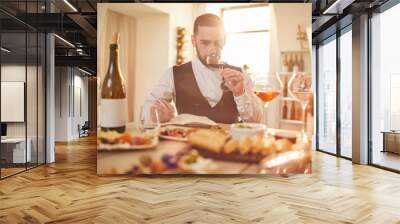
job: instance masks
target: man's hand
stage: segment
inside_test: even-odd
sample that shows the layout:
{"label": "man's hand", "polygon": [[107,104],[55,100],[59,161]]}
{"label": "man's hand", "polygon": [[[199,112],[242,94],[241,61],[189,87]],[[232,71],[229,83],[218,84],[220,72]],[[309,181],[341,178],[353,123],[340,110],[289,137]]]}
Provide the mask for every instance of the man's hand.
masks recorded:
{"label": "man's hand", "polygon": [[166,122],[167,122],[172,119],[175,115],[175,109],[170,103],[166,102],[163,100],[158,100],[150,107],[150,111],[151,119],[154,121],[156,121],[156,115],[155,111],[159,112],[158,113],[159,120],[161,123]]}
{"label": "man's hand", "polygon": [[233,94],[235,97],[243,95],[245,91],[244,84],[243,74],[240,72],[232,69],[226,68],[227,69],[223,69],[221,73],[222,76],[225,80],[226,85],[233,93]]}

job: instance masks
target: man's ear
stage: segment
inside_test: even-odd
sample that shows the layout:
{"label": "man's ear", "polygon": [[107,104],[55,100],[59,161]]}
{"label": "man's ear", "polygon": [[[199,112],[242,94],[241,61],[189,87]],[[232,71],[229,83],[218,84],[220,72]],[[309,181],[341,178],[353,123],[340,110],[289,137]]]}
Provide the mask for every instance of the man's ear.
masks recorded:
{"label": "man's ear", "polygon": [[191,41],[194,48],[196,48],[195,35],[193,35],[195,34],[191,35]]}

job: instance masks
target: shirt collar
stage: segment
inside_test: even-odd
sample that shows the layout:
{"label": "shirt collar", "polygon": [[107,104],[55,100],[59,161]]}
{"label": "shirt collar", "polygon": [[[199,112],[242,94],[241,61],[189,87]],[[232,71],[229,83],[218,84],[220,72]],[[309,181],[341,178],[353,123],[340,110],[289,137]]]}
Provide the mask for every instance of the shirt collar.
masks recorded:
{"label": "shirt collar", "polygon": [[202,69],[206,69],[212,71],[202,63],[198,57],[199,56],[195,56],[193,59],[193,63],[197,65],[196,66]]}
{"label": "shirt collar", "polygon": [[192,61],[193,65],[192,64],[193,69],[195,72],[199,72],[204,75],[205,74],[209,77],[213,77],[219,80],[223,80],[221,79],[223,78],[216,74],[216,72],[212,70],[202,63],[198,57],[199,56],[195,56]]}

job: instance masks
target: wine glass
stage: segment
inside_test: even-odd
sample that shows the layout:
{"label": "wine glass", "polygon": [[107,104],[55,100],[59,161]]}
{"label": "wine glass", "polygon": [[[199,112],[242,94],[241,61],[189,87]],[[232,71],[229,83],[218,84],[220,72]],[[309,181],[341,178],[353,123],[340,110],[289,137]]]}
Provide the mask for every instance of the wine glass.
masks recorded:
{"label": "wine glass", "polygon": [[306,111],[309,100],[313,93],[312,90],[312,78],[311,74],[294,71],[289,81],[288,85],[289,91],[289,95],[296,99],[301,105],[303,122],[302,132],[302,137],[307,137],[306,132],[305,134],[306,124]]}
{"label": "wine glass", "polygon": [[[286,77],[282,77],[280,73],[279,72],[275,72],[277,73],[275,74],[281,89],[285,89],[285,85],[287,85],[286,81]],[[285,97],[285,95],[282,96]]]}
{"label": "wine glass", "polygon": [[264,108],[268,108],[270,102],[278,96],[280,95],[280,89],[276,88],[271,84],[271,80],[267,77],[270,77],[268,76],[262,75],[264,76],[259,76],[254,78],[253,80],[254,90],[255,95],[259,97],[264,103]]}
{"label": "wine glass", "polygon": [[[221,73],[224,68],[224,63],[221,59],[221,53],[213,52],[209,52],[206,57],[206,66],[215,71],[220,75],[221,75]],[[221,86],[220,85],[222,91],[230,91],[227,85],[227,84],[226,80],[222,77],[222,81]]]}
{"label": "wine glass", "polygon": [[147,115],[146,116],[145,108],[142,106],[140,109],[139,125],[141,132],[147,133],[155,135],[158,134],[159,130],[161,125],[160,126],[159,114],[158,110],[154,107],[150,108],[149,114]]}

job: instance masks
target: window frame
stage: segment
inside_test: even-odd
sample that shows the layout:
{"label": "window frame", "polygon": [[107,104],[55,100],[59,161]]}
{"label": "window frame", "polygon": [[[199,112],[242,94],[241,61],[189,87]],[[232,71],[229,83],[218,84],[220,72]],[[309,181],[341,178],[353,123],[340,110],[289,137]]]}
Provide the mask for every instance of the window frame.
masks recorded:
{"label": "window frame", "polygon": [[367,155],[368,165],[385,170],[396,173],[400,173],[400,170],[376,163],[374,163],[373,156],[374,150],[373,143],[374,145],[373,136],[373,129],[372,125],[373,113],[372,109],[373,105],[373,98],[374,90],[372,86],[372,80],[374,75],[373,72],[373,39],[372,30],[373,32],[372,21],[377,14],[381,14],[395,6],[400,4],[399,0],[388,0],[388,1],[376,8],[365,13],[368,15],[368,29],[367,33],[368,43],[368,67],[367,71],[368,81],[368,103],[367,107],[368,107],[367,113],[368,121],[368,140],[367,138],[368,144],[368,149]]}
{"label": "window frame", "polygon": [[340,41],[341,36],[348,32],[352,32],[352,23],[349,23],[344,27],[338,30],[334,33],[324,39],[320,40],[315,44],[317,53],[316,54],[316,79],[317,77],[316,84],[316,103],[317,107],[319,106],[319,92],[320,90],[318,81],[319,77],[319,63],[318,63],[320,55],[318,53],[319,48],[321,44],[325,44],[331,41],[336,41],[336,62],[335,60],[336,66],[336,100],[336,152],[332,153],[325,150],[319,148],[319,122],[319,118],[320,116],[318,112],[318,108],[317,109],[316,118],[316,151],[321,152],[341,158],[352,161],[352,158],[342,155],[341,150],[341,119],[340,115],[341,111],[340,105],[341,105],[340,89],[341,75],[341,66],[340,62],[341,58],[340,51]]}
{"label": "window frame", "polygon": [[[6,15],[11,20],[21,24],[21,28],[17,30],[0,30],[0,45],[2,45],[2,35],[11,33],[12,34],[17,33],[24,36],[24,49],[22,50],[26,54],[23,56],[25,62],[23,66],[25,66],[24,70],[25,74],[24,97],[24,135],[20,138],[23,138],[25,143],[24,149],[25,151],[25,163],[21,170],[10,174],[5,175],[1,172],[3,167],[0,166],[0,181],[27,171],[38,167],[47,164],[47,144],[48,146],[47,136],[47,79],[48,72],[47,65],[47,46],[48,48],[47,32],[42,31],[24,22],[11,13],[1,8],[1,13]],[[36,147],[36,162],[28,162],[27,154],[28,140],[28,126],[29,122],[28,115],[28,108],[27,104],[28,100],[27,94],[28,76],[28,38],[29,40],[28,34],[32,34],[36,39],[33,44],[37,44],[34,48],[36,58],[31,63],[36,67],[34,72],[31,73],[36,76],[35,92],[33,93],[36,98],[36,121],[31,122],[31,125],[36,125],[36,135],[31,137],[30,137],[32,141],[35,137],[37,142]],[[39,65],[43,66],[41,73],[43,92],[41,92],[42,96],[42,103],[43,114],[39,117],[39,80],[38,82],[39,73],[38,69]],[[41,156],[42,161],[39,160],[39,119],[42,125],[43,135],[42,148],[41,149],[43,154]],[[1,69],[4,61],[1,53],[0,56],[0,82],[2,79],[2,73]],[[36,3],[36,12],[40,11],[38,6],[39,2],[44,3],[46,2],[37,0],[30,3]],[[28,12],[26,4],[23,6],[25,11],[20,13],[26,17]],[[41,62],[39,59],[39,50],[40,48],[41,58]],[[0,158],[2,151],[2,147],[0,144]],[[46,7],[44,12],[48,12],[48,7]],[[34,152],[31,148],[31,157]],[[0,111],[2,109],[0,105]],[[29,2],[21,2],[25,3]]]}

